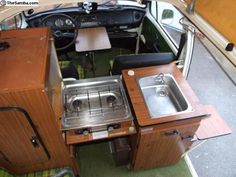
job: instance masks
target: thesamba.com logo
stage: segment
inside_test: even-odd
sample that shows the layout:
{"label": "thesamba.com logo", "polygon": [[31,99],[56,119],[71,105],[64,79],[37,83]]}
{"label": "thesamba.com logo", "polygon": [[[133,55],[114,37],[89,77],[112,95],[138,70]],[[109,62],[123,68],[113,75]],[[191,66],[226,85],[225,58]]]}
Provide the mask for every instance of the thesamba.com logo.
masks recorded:
{"label": "thesamba.com logo", "polygon": [[39,4],[39,0],[0,0],[0,7],[3,6],[1,7],[8,6],[38,6]]}
{"label": "thesamba.com logo", "polygon": [[0,6],[5,6],[6,4],[6,0],[0,0]]}

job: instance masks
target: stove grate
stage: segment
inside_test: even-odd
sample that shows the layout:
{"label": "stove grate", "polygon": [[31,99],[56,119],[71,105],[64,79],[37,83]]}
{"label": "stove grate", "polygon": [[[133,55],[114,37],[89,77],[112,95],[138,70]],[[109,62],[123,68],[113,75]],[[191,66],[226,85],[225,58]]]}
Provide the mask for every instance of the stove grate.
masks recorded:
{"label": "stove grate", "polygon": [[[68,117],[75,117],[80,118],[80,119],[89,117],[92,118],[100,118],[106,115],[111,114],[115,116],[122,115],[126,114],[127,107],[124,100],[124,96],[122,91],[120,87],[115,84],[112,85],[104,86],[89,87],[83,88],[76,88],[70,89],[64,94],[65,98],[65,103],[66,103],[64,111],[67,118]],[[74,107],[73,103],[75,100],[79,100],[83,103],[82,104],[80,108]],[[113,97],[115,98],[114,102],[108,103],[107,98],[109,97]]]}

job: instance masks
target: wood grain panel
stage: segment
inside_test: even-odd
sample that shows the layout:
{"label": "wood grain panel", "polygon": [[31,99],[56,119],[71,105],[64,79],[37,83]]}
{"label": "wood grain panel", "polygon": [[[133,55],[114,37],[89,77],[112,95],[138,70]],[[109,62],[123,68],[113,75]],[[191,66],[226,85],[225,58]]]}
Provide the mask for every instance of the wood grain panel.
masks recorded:
{"label": "wood grain panel", "polygon": [[1,150],[8,162],[12,165],[18,167],[22,167],[27,166],[33,164],[42,163],[48,160],[48,159],[40,143],[38,141],[39,147],[35,148],[34,147],[31,142],[31,140],[32,136],[36,136],[36,135],[24,116],[24,114],[19,112],[13,111],[2,111],[4,112],[0,112],[0,140],[1,138],[0,144]]}
{"label": "wood grain panel", "polygon": [[38,87],[42,87],[44,84],[46,73],[46,67],[48,60],[45,59],[48,57],[49,39],[49,30],[46,28],[36,28],[38,29],[17,30],[7,31],[1,32],[1,39],[9,43],[10,47],[9,49],[0,52],[0,67],[1,65],[0,75],[5,77],[0,77],[0,92],[5,92],[13,90],[13,91],[33,88]]}
{"label": "wood grain panel", "polygon": [[[122,122],[121,124],[121,128],[115,129],[111,131],[108,132],[108,137],[100,138],[101,139],[110,139],[112,138],[125,136],[129,135],[133,135],[137,133],[135,128],[131,121],[126,121],[128,122]],[[70,131],[66,131],[66,144],[70,145],[73,144],[77,144],[85,142],[94,141],[99,139],[93,139],[93,137],[92,133],[90,133],[87,135],[81,135],[75,134],[73,130],[68,130]],[[130,131],[129,127],[133,127],[134,128]]]}
{"label": "wood grain panel", "polygon": [[[212,0],[197,0],[196,3],[196,9],[197,13],[201,16],[210,24],[217,30],[226,38],[231,42],[235,43],[236,45],[236,37],[235,32],[236,26],[235,17],[236,5],[235,1],[229,0],[216,0],[218,1]],[[190,0],[186,0],[184,1],[190,2]]]}
{"label": "wood grain panel", "polygon": [[[192,142],[188,139],[182,140],[182,138],[195,136],[193,135],[200,124],[183,124],[182,126],[178,126],[172,127],[168,122],[165,126],[170,128],[158,128],[158,126],[150,128],[146,128],[140,129],[139,136],[139,140],[135,156],[133,163],[133,170],[140,170],[160,167],[169,165],[177,163],[181,157],[182,154],[191,146]],[[174,131],[179,132],[175,134],[170,134]]]}
{"label": "wood grain panel", "polygon": [[[51,106],[46,93],[44,89],[36,89],[32,90],[24,91],[19,92],[11,93],[10,94],[13,99],[15,103],[15,106],[19,106],[25,109],[31,116],[35,125],[37,126],[40,134],[43,138],[45,144],[51,156],[51,160],[47,162],[39,164],[30,165],[23,167],[19,168],[19,173],[24,173],[29,171],[33,171],[47,169],[51,168],[68,166],[72,166],[72,160],[70,159],[70,155],[66,147],[64,142],[60,131],[57,124],[55,114]],[[12,106],[14,105],[9,105]]]}
{"label": "wood grain panel", "polygon": [[209,114],[209,116],[207,116],[203,119],[201,121],[199,129],[196,132],[196,134],[199,140],[209,139],[210,138],[226,135],[232,133],[231,129],[229,127],[225,121],[224,121],[216,110],[213,106],[206,106],[206,108]]}
{"label": "wood grain panel", "polygon": [[[138,124],[141,126],[146,126],[151,125],[168,122],[194,118],[203,116],[207,114],[206,110],[204,108],[200,103],[198,99],[187,82],[183,77],[181,73],[174,63],[171,64],[158,66],[157,66],[138,68],[131,69],[134,71],[135,75],[133,76],[129,76],[128,73],[129,70],[123,70],[122,73],[126,87],[128,91],[129,96],[132,103],[137,120]],[[165,73],[169,74],[169,73],[173,75],[176,81],[180,87],[182,91],[192,107],[192,111],[181,114],[175,115],[166,116],[158,118],[153,118],[151,119],[147,108],[141,92],[137,82],[138,79],[143,77],[153,75],[157,75],[161,73]]]}
{"label": "wood grain panel", "polygon": [[[15,162],[11,164],[1,161],[0,164],[12,172],[18,174],[22,174],[47,169],[65,167],[65,166],[72,167],[75,173],[79,174],[79,168],[75,158],[71,157],[69,151],[66,146],[60,130],[58,127],[58,117],[61,112],[54,108],[59,104],[61,77],[59,72],[54,72],[59,69],[55,64],[56,60],[50,63],[50,52],[51,48],[49,44],[49,31],[45,28],[38,28],[36,29],[16,30],[4,32],[1,32],[1,36],[8,40],[11,46],[9,50],[4,51],[0,53],[1,58],[0,65],[5,67],[0,72],[0,106],[13,106],[20,107],[27,111],[30,116],[51,156],[50,160],[45,160],[43,157],[41,152],[33,152],[32,146],[28,141],[32,134],[30,127],[21,119],[13,120],[9,119],[4,121],[4,123],[0,129],[0,136],[5,139],[0,144],[2,152],[0,160],[6,157],[11,161]],[[54,66],[54,68],[50,76],[50,64]],[[21,162],[20,158],[23,162],[20,167],[16,166]],[[5,117],[10,115],[1,114],[1,116]],[[13,115],[19,117],[20,115],[14,113]],[[38,160],[36,159],[41,157],[43,161]],[[4,131],[7,127],[10,129],[5,132]]]}

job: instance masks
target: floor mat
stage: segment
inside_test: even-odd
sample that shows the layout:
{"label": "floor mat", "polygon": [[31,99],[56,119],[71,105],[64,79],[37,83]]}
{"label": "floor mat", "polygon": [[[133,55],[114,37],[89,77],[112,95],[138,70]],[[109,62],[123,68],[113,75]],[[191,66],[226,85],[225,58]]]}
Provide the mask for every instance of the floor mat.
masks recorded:
{"label": "floor mat", "polygon": [[[17,175],[15,176],[11,174],[5,170],[1,168],[0,169],[0,177],[52,177],[62,170],[61,168],[56,169],[52,169],[40,171],[35,172],[31,173],[29,173],[22,175]],[[70,177],[70,175],[65,175],[62,177]]]}
{"label": "floor mat", "polygon": [[78,148],[79,155],[78,160],[80,164],[81,173],[81,177],[192,177],[187,165],[183,158],[180,162],[175,165],[156,169],[140,171],[138,172],[129,171],[126,166],[123,166],[117,167],[114,162],[112,156],[109,151],[109,148],[108,143],[96,143],[98,144],[85,145]]}

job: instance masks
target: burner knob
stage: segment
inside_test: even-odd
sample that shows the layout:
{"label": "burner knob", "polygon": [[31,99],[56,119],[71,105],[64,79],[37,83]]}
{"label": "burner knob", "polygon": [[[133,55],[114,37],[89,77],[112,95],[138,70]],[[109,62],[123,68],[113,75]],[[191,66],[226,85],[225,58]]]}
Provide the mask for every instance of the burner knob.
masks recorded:
{"label": "burner knob", "polygon": [[79,111],[81,110],[82,106],[82,101],[77,99],[75,100],[73,100],[72,104],[73,108]]}
{"label": "burner knob", "polygon": [[86,129],[78,129],[73,132],[77,135],[88,135],[89,133],[89,129],[85,128]]}
{"label": "burner knob", "polygon": [[112,130],[120,128],[122,126],[118,123],[116,124],[111,124],[107,126],[107,130],[109,131],[113,131]]}
{"label": "burner knob", "polygon": [[114,96],[108,96],[107,99],[106,99],[109,107],[113,107],[116,102],[116,97]]}
{"label": "burner knob", "polygon": [[88,135],[89,134],[89,130],[88,129],[84,129],[83,131],[83,135]]}
{"label": "burner knob", "polygon": [[110,131],[114,130],[114,127],[112,126],[108,126],[107,130]]}

